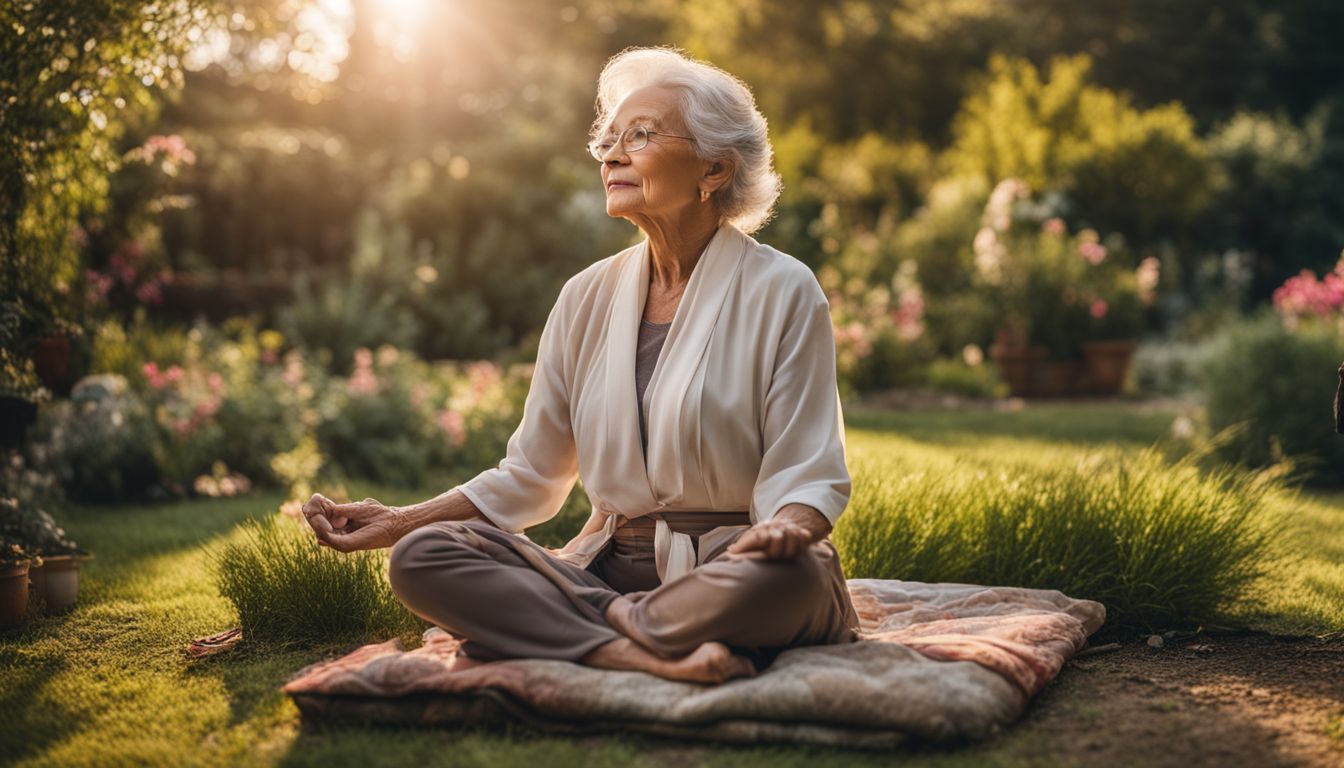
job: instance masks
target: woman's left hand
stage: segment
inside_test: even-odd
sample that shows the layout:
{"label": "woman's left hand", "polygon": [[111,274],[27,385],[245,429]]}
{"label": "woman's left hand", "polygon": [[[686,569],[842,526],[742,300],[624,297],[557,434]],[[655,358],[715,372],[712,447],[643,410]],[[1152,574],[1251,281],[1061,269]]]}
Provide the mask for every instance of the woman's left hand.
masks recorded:
{"label": "woman's left hand", "polygon": [[791,559],[803,553],[814,540],[813,532],[794,522],[776,517],[751,527],[729,546],[726,552],[731,555],[749,555],[759,553],[755,556],[767,559]]}

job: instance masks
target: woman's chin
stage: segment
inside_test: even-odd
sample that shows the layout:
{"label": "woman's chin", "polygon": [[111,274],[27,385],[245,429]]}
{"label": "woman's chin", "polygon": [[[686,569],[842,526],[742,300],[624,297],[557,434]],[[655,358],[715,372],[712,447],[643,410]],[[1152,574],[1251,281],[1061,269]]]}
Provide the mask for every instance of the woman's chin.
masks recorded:
{"label": "woman's chin", "polygon": [[620,204],[614,204],[609,198],[606,211],[609,217],[614,218],[629,218],[633,215],[637,215],[637,210],[632,206]]}

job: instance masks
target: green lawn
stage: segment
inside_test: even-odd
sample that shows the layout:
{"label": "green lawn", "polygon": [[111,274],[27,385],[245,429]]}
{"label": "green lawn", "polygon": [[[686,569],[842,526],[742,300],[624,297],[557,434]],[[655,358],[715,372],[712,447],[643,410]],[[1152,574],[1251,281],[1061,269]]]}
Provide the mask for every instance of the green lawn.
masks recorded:
{"label": "green lawn", "polygon": [[[616,737],[565,739],[504,732],[398,731],[350,727],[303,729],[294,705],[277,689],[295,670],[327,654],[347,652],[351,644],[299,651],[242,651],[201,662],[188,662],[179,651],[189,639],[233,625],[232,607],[218,595],[206,572],[206,548],[227,538],[241,519],[275,509],[279,496],[257,495],[243,499],[77,510],[67,517],[69,532],[98,557],[85,565],[80,604],[67,616],[40,618],[20,630],[0,634],[0,763],[66,766],[124,764],[203,765],[362,765],[374,762],[457,765],[602,765],[731,764],[788,765],[889,764],[891,757],[806,749],[701,747],[658,740]],[[849,440],[852,455],[877,452],[927,461],[1050,457],[1110,440],[1137,450],[1165,432],[1174,413],[1132,405],[1035,406],[1021,412],[851,413]],[[1321,633],[1344,629],[1344,493],[1276,496],[1274,504],[1298,558],[1266,585],[1268,611],[1245,618],[1268,630]],[[948,752],[921,750],[903,756],[912,765],[1040,765],[1039,733],[1028,723],[980,745]],[[432,493],[388,493],[383,500],[400,504]]]}

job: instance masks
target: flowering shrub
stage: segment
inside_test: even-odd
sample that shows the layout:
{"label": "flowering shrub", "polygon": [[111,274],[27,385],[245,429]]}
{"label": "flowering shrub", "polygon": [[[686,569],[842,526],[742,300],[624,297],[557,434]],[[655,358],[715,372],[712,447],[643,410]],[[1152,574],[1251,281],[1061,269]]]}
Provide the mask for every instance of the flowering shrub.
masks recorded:
{"label": "flowering shrub", "polygon": [[1273,309],[1227,325],[1207,343],[1208,351],[1201,356],[1197,372],[1211,431],[1218,432],[1233,426],[1239,427],[1219,449],[1224,458],[1253,466],[1266,466],[1289,456],[1313,483],[1344,484],[1344,447],[1329,416],[1328,394],[1333,390],[1333,372],[1344,357],[1344,258],[1320,280],[1309,269],[1289,279],[1273,293]]}
{"label": "flowering shrub", "polygon": [[345,475],[364,477],[391,484],[413,485],[425,483],[431,470],[472,472],[497,463],[521,415],[521,403],[531,371],[530,366],[520,366],[508,371],[489,361],[479,361],[462,366],[450,364],[429,365],[394,347],[384,346],[375,352],[364,348],[357,350],[351,375],[328,390],[323,409],[333,417],[324,419],[317,432],[320,449],[338,463]]}
{"label": "flowering shrub", "polygon": [[1232,438],[1218,448],[1224,458],[1251,466],[1265,466],[1289,456],[1312,482],[1344,484],[1344,442],[1335,431],[1328,404],[1334,389],[1334,372],[1344,355],[1344,337],[1331,317],[1328,322],[1303,322],[1293,328],[1286,327],[1285,317],[1267,310],[1261,314],[1228,325],[1209,342],[1208,352],[1203,355],[1198,373],[1210,430],[1216,434],[1233,425],[1241,425]]}
{"label": "flowering shrub", "polygon": [[75,386],[70,399],[53,403],[42,412],[35,428],[31,450],[36,461],[54,472],[69,495],[76,500],[91,502],[114,502],[139,496],[156,484],[159,475],[154,456],[157,434],[152,414],[141,399],[130,389],[125,378],[113,373],[84,378]]}
{"label": "flowering shrub", "polygon": [[915,262],[904,261],[888,284],[871,285],[860,277],[843,278],[839,270],[829,264],[819,271],[818,278],[828,296],[836,345],[837,371],[841,387],[851,393],[856,390],[912,384],[919,382],[924,364],[931,355],[925,332],[923,292],[915,276]]}
{"label": "flowering shrub", "polygon": [[394,485],[419,486],[427,480],[430,464],[430,443],[437,429],[423,387],[415,384],[426,380],[423,364],[393,347],[379,348],[377,355],[367,348],[356,349],[351,375],[343,381],[337,381],[325,394],[322,407],[323,414],[330,414],[317,428],[318,442],[325,452],[337,459],[348,474]]}
{"label": "flowering shrub", "polygon": [[1313,270],[1304,270],[1297,276],[1290,278],[1273,292],[1273,304],[1286,328],[1294,331],[1304,324],[1310,324],[1327,326],[1344,334],[1344,252],[1333,269],[1319,280]]}
{"label": "flowering shrub", "polygon": [[1016,179],[1000,181],[991,194],[982,215],[982,226],[973,240],[977,281],[1002,319],[1002,325],[1026,337],[1033,343],[1046,346],[1055,358],[1077,357],[1085,340],[1133,338],[1142,330],[1144,308],[1155,300],[1160,268],[1156,257],[1147,257],[1134,268],[1118,234],[1103,240],[1096,231],[1087,227],[1071,235],[1067,223],[1059,214],[1064,202],[1057,196],[1044,195],[1037,201],[1026,183]]}
{"label": "flowering shrub", "polygon": [[155,443],[156,460],[164,483],[170,492],[181,494],[191,485],[192,479],[207,469],[221,452],[224,435],[222,427],[215,418],[222,404],[223,382],[221,375],[193,366],[186,369],[172,365],[161,373],[154,362],[145,363],[144,372],[149,389],[147,398],[161,437]]}
{"label": "flowering shrub", "polygon": [[395,346],[356,349],[348,376],[333,376],[275,330],[258,330],[248,322],[230,321],[219,327],[198,326],[185,333],[158,332],[138,322],[128,330],[111,320],[96,333],[94,363],[125,372],[139,354],[163,353],[163,359],[141,359],[128,375],[102,374],[82,380],[70,402],[56,404],[45,413],[34,449],[43,452],[73,497],[89,501],[113,501],[144,494],[234,495],[259,484],[286,487],[296,499],[319,487],[332,489],[355,477],[392,485],[411,486],[481,470],[498,462],[518,421],[531,373],[530,364],[504,368],[492,362],[430,364]]}
{"label": "flowering shrub", "polygon": [[102,269],[86,268],[84,272],[85,300],[91,307],[142,305],[160,305],[163,300],[163,288],[174,280],[171,269],[155,267],[143,242],[133,239],[127,239],[117,246],[108,258],[106,267]]}
{"label": "flowering shrub", "polygon": [[503,455],[503,450],[521,418],[523,404],[533,371],[532,364],[518,364],[505,369],[489,361],[478,361],[452,369],[449,394],[436,411],[436,422],[441,432],[434,442],[449,454],[440,459],[446,464],[469,474],[495,465]]}

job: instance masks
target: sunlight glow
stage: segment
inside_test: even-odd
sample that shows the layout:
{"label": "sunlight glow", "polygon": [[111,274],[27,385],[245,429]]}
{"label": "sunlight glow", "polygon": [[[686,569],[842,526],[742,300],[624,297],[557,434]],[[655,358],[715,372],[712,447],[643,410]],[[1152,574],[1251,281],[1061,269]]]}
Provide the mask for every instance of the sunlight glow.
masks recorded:
{"label": "sunlight glow", "polygon": [[374,0],[373,6],[376,13],[375,34],[397,62],[405,63],[414,58],[418,50],[417,41],[421,26],[429,16],[431,0]]}

